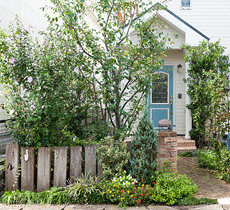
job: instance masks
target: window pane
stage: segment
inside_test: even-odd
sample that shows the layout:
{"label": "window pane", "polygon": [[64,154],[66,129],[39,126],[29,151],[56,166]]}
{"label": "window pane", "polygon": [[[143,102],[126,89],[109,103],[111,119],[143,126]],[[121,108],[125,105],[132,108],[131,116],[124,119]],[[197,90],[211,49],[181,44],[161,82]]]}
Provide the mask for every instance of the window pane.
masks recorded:
{"label": "window pane", "polygon": [[182,7],[190,7],[190,0],[182,0]]}
{"label": "window pane", "polygon": [[152,103],[168,103],[168,75],[166,75],[162,73],[157,73],[159,74],[154,74],[152,81]]}

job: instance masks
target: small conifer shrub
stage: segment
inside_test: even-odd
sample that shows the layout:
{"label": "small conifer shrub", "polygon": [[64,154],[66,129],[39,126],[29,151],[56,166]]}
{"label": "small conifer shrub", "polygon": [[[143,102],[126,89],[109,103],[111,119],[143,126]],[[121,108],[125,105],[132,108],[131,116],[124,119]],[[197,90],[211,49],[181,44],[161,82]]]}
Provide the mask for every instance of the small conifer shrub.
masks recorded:
{"label": "small conifer shrub", "polygon": [[156,166],[157,150],[157,132],[158,131],[154,130],[154,127],[152,123],[148,118],[147,109],[145,109],[144,114],[140,120],[139,125],[138,123],[137,129],[134,135],[134,138],[131,143],[131,152],[130,167],[131,165],[130,174],[134,177],[135,177],[139,179],[144,179],[146,178],[155,171]]}

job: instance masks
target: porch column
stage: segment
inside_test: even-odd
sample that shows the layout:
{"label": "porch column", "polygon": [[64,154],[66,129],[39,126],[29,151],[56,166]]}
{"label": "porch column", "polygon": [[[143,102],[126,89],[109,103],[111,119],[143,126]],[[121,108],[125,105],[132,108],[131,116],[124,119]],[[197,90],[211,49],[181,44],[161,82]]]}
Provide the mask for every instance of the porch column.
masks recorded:
{"label": "porch column", "polygon": [[[192,128],[192,121],[191,112],[186,106],[186,127],[185,131],[186,131],[185,135],[185,139],[191,139],[189,133],[189,132]],[[189,104],[190,104],[191,100],[190,101],[190,97],[187,93],[188,87],[186,82],[186,105]],[[187,62],[186,65],[186,70],[185,68],[186,74],[185,72],[186,76],[186,80],[188,77],[188,72],[187,72],[189,68],[189,64]]]}

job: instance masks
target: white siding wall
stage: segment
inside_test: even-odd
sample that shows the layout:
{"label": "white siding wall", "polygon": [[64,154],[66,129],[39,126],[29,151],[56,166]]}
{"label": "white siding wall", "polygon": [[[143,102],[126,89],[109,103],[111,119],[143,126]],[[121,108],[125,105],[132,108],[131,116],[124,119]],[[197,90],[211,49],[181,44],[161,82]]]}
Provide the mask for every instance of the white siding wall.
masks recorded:
{"label": "white siding wall", "polygon": [[[205,35],[209,37],[211,42],[214,42],[221,39],[221,44],[227,48],[225,53],[230,53],[230,38],[229,40],[230,32],[230,0],[191,0],[191,10],[184,10],[180,8],[180,0],[172,0],[167,3],[169,9],[184,20],[190,24]],[[159,0],[155,0],[154,2],[159,2]]]}
{"label": "white siding wall", "polygon": [[[185,77],[185,63],[183,60],[183,51],[181,50],[170,50],[168,53],[167,57],[165,60],[165,65],[173,65],[173,123],[174,127],[173,130],[177,132],[179,134],[185,134],[185,108],[186,100],[185,95],[186,93],[185,84],[183,80]],[[182,66],[183,72],[184,73],[180,74],[177,72],[177,67],[180,63]],[[178,97],[179,92],[180,93],[182,94],[182,98],[180,100]]]}
{"label": "white siding wall", "polygon": [[[43,1],[45,5],[45,1],[41,0],[39,0],[40,4],[36,3],[36,1],[32,0],[33,1],[23,0],[0,0],[0,25],[3,29],[7,30],[11,20],[12,22],[15,18],[16,13],[25,26],[32,26],[36,36],[38,35],[38,31],[43,30],[45,29],[47,25],[46,19],[44,16],[45,12],[44,14],[39,8],[44,4],[41,4]],[[35,2],[33,8],[33,4],[30,2]]]}

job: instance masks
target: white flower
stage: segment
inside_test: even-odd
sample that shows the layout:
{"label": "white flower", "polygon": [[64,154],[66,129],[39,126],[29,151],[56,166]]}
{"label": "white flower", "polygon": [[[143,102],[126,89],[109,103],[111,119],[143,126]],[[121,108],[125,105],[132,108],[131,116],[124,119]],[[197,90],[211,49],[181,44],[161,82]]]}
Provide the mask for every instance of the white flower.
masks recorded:
{"label": "white flower", "polygon": [[8,113],[12,116],[14,112],[14,109],[13,109]]}
{"label": "white flower", "polygon": [[10,58],[9,61],[9,63],[13,65],[15,61],[15,59],[14,58]]}
{"label": "white flower", "polygon": [[30,75],[27,80],[30,84],[33,80],[33,79]]}
{"label": "white flower", "polygon": [[29,30],[30,32],[30,28],[28,27],[24,27],[24,30],[28,32]]}
{"label": "white flower", "polygon": [[35,109],[35,105],[34,104],[30,106],[30,108]]}
{"label": "white flower", "polygon": [[74,141],[75,141],[77,137],[74,135],[73,140]]}

